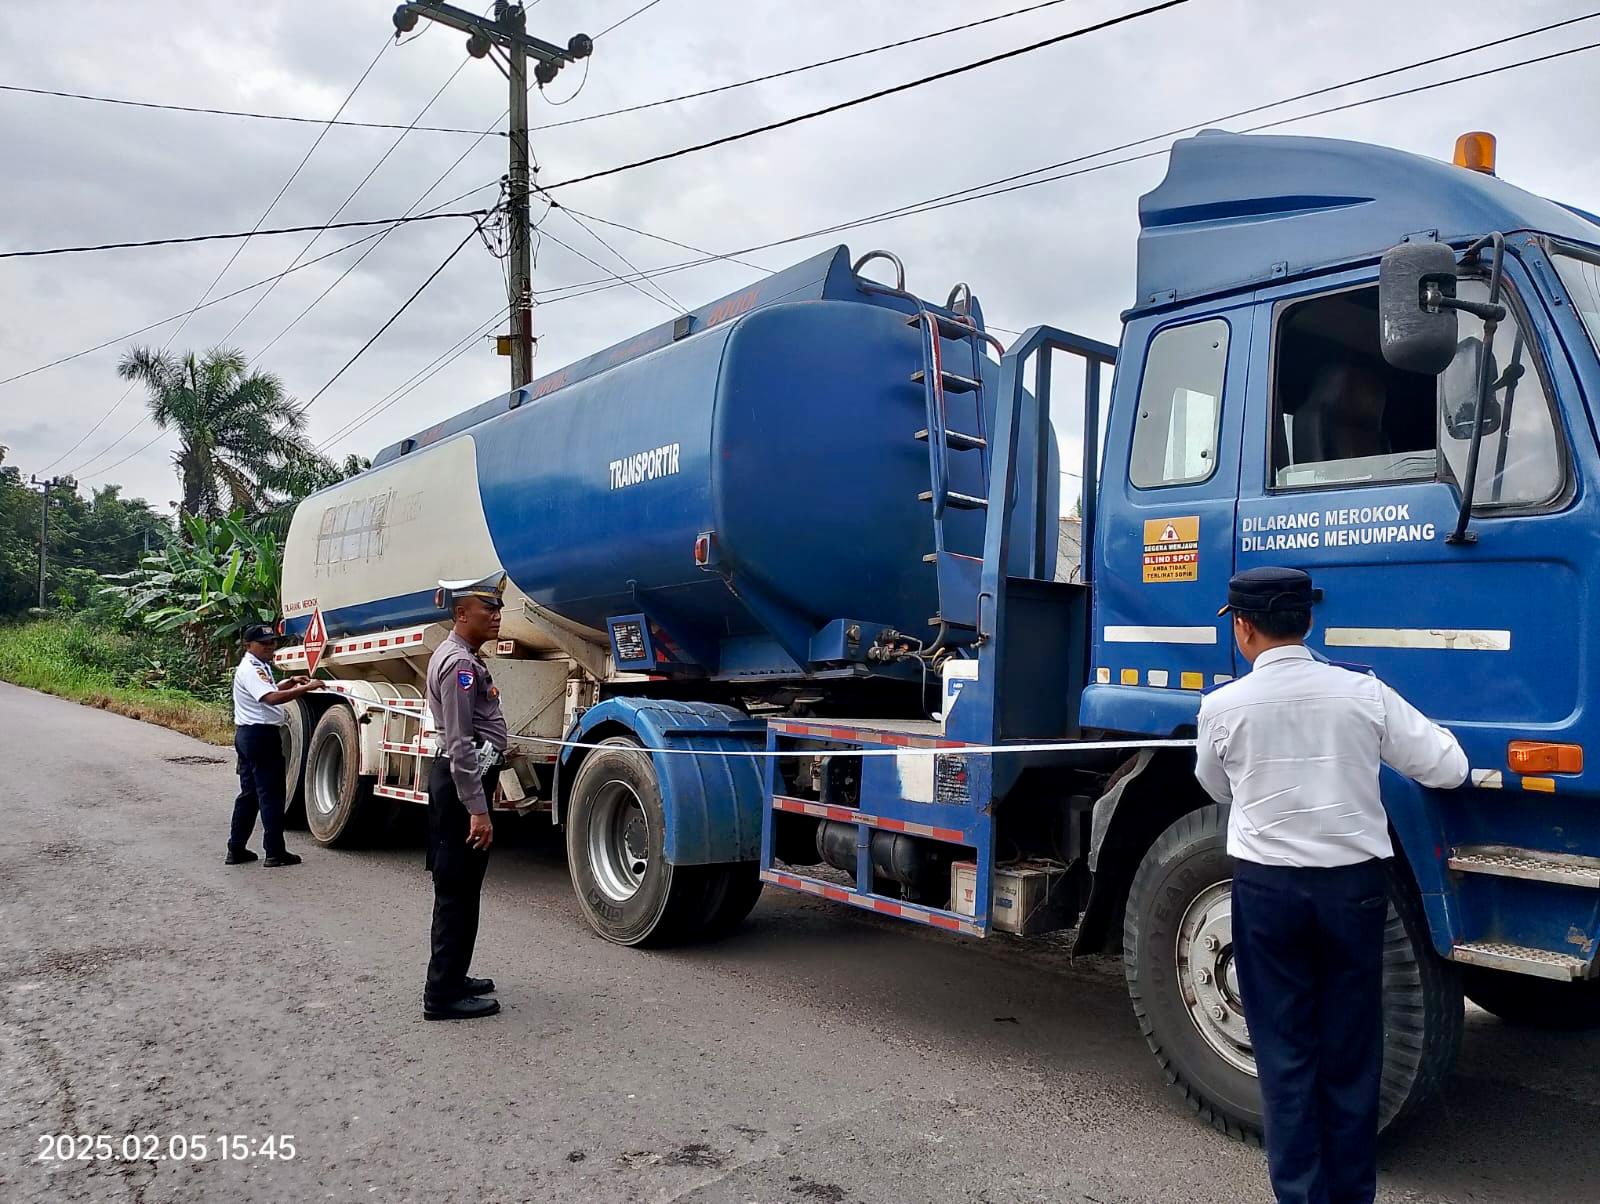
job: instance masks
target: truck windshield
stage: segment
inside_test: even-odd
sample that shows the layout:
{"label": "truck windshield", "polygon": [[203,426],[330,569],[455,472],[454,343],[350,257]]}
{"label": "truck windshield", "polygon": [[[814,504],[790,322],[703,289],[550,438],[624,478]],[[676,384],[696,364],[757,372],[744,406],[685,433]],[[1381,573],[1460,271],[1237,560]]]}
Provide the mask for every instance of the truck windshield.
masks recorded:
{"label": "truck windshield", "polygon": [[1559,249],[1553,256],[1554,264],[1571,298],[1574,307],[1579,314],[1597,351],[1600,351],[1600,255],[1585,257]]}

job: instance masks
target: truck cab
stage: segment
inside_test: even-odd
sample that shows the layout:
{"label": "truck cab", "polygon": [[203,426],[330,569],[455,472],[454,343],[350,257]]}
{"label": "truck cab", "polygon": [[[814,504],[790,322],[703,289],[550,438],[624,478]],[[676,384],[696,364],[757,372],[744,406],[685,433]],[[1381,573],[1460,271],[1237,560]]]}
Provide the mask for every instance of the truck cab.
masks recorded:
{"label": "truck cab", "polygon": [[[1091,680],[1078,714],[1085,731],[1191,735],[1202,692],[1247,671],[1216,608],[1230,573],[1268,564],[1306,568],[1324,592],[1309,643],[1323,657],[1370,669],[1459,737],[1473,768],[1463,789],[1428,791],[1385,771],[1382,789],[1397,849],[1392,934],[1424,946],[1403,970],[1421,1009],[1388,1015],[1392,1040],[1412,1026],[1423,1053],[1410,1097],[1386,1089],[1387,1120],[1441,1080],[1459,1031],[1459,991],[1506,1018],[1551,1024],[1592,1022],[1599,1006],[1594,958],[1600,888],[1600,778],[1582,753],[1600,734],[1588,695],[1596,656],[1583,613],[1600,580],[1595,402],[1600,399],[1600,223],[1477,170],[1375,147],[1324,140],[1206,134],[1176,143],[1166,181],[1142,200],[1137,302],[1127,313],[1107,428],[1092,553]],[[1196,798],[1171,754],[1151,760],[1155,790],[1129,782],[1098,828],[1096,894],[1118,901],[1122,934],[1091,910],[1081,942],[1121,943],[1151,1046],[1209,1085],[1191,1089],[1221,1125],[1240,1117],[1246,1035],[1229,982],[1226,898],[1195,884],[1171,917],[1151,901],[1195,866],[1188,855],[1213,843],[1193,829],[1211,813],[1205,805],[1170,821],[1172,790]],[[1436,371],[1417,371],[1391,348],[1392,292],[1416,281],[1383,279],[1394,244],[1440,246],[1459,301],[1503,308],[1499,322],[1461,311]],[[1155,975],[1178,983],[1170,1000],[1140,996]],[[1177,937],[1176,960],[1158,946]]]}

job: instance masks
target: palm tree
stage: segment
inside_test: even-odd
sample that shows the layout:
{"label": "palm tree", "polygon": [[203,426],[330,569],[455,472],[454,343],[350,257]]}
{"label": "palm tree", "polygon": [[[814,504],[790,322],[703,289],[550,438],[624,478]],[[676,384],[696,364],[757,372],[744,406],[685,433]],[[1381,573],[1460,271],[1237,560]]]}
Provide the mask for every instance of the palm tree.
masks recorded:
{"label": "palm tree", "polygon": [[281,381],[270,372],[248,371],[246,356],[236,349],[213,348],[198,358],[191,351],[181,357],[138,346],[127,353],[117,367],[121,378],[146,385],[150,412],[160,430],[176,430],[180,444],[173,458],[182,486],[181,512],[216,519],[227,509],[258,512],[285,499],[285,484],[308,469],[338,471],[311,448],[305,436],[305,415],[285,394]]}

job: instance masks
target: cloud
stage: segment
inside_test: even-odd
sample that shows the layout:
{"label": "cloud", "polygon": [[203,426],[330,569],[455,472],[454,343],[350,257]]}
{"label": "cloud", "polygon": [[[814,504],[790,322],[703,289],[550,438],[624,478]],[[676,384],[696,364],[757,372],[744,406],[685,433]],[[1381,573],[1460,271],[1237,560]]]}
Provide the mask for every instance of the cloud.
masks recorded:
{"label": "cloud", "polygon": [[[720,252],[847,220],[1581,12],[1578,3],[1492,4],[1485,0],[1421,0],[1397,23],[1392,2],[1349,0],[1335,7],[1204,0],[932,86],[758,138],[564,190],[572,207]],[[189,7],[180,23],[159,0],[87,0],[63,23],[49,4],[10,4],[0,11],[0,76],[24,84],[176,102],[331,116],[389,35],[389,0]],[[148,111],[5,93],[8,245],[32,246],[249,228],[316,137],[318,127]],[[840,235],[857,251],[884,245],[905,258],[911,286],[939,300],[956,280],[970,281],[993,322],[1016,330],[1045,321],[1113,342],[1132,294],[1138,196],[1162,178],[1162,157]],[[928,0],[920,5],[778,5],[735,0],[661,4],[600,42],[586,75],[570,67],[530,108],[536,125],[720,84],[1018,7],[1023,0]],[[1029,16],[702,100],[540,132],[533,141],[545,182],[554,182],[828,104],[1138,7],[1129,0],[1077,0]],[[1551,96],[1570,113],[1594,112],[1600,91],[1593,60],[1579,57],[1288,126],[1287,131],[1381,142],[1443,157],[1463,129],[1496,130],[1504,174],[1535,190],[1596,209],[1590,130],[1548,119]],[[9,263],[0,304],[0,377],[192,307],[235,249],[213,244]],[[450,222],[397,230],[261,360],[302,400],[312,396],[449,252],[465,231]],[[504,303],[503,265],[472,245],[311,411],[312,435],[326,437],[483,323]],[[0,436],[24,471],[42,470],[125,392],[114,371],[121,344],[0,389]],[[661,321],[668,308],[631,287],[538,307],[539,370],[551,369]],[[407,122],[462,61],[462,34],[439,28],[381,55],[344,116]],[[482,343],[336,447],[367,452],[504,389],[510,369]],[[333,129],[271,215],[270,225],[324,222],[394,139],[395,131]],[[468,144],[461,136],[412,133],[345,211],[348,219],[399,214]],[[332,282],[359,249],[288,276],[231,338],[253,354]],[[425,121],[486,129],[505,108],[505,81],[489,62],[468,62]],[[581,29],[592,34],[637,6],[627,0],[546,0],[530,10],[530,29],[557,43]],[[216,288],[219,294],[283,269],[307,240],[294,235],[251,240]],[[692,306],[749,282],[752,271],[718,263],[661,279],[673,296]],[[1397,80],[1419,83],[1590,39],[1594,29],[1583,26]],[[162,439],[111,474],[136,495],[171,495],[170,448]],[[505,141],[490,137],[432,195],[439,200],[503,174]],[[174,346],[203,348],[225,335],[254,294],[195,313]],[[135,394],[53,471],[74,468],[136,426],[144,410]],[[592,265],[546,240],[535,276],[540,291],[598,276]],[[605,226],[596,229],[641,268],[677,262],[690,253]],[[547,230],[610,268],[623,266],[559,212]],[[835,241],[827,237],[756,254],[771,269],[801,260]],[[145,425],[89,466],[88,480],[152,436]],[[323,235],[311,256],[361,235],[356,231]],[[1331,99],[1370,95],[1396,85],[1377,83]],[[161,344],[171,324],[132,341]]]}

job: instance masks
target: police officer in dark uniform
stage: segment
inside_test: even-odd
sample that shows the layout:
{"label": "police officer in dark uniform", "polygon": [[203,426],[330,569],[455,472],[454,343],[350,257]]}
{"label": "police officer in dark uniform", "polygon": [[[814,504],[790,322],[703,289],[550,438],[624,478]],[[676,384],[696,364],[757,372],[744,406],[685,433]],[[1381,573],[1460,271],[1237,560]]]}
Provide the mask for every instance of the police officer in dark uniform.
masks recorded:
{"label": "police officer in dark uniform", "polygon": [[1381,764],[1432,788],[1454,788],[1468,776],[1468,760],[1453,734],[1433,723],[1367,670],[1330,664],[1305,647],[1313,606],[1321,597],[1308,574],[1297,569],[1262,567],[1234,575],[1222,613],[1231,612],[1236,643],[1252,671],[1203,698],[1198,721],[1196,777],[1215,800],[1230,805],[1227,850],[1234,859],[1231,918],[1234,962],[1261,1086],[1269,1170],[1278,1204],[1371,1204],[1376,1191],[1376,1152],[1383,1050],[1382,963],[1392,845],[1378,784]]}
{"label": "police officer in dark uniform", "polygon": [[491,1015],[499,1011],[492,979],[468,977],[478,928],[480,894],[494,834],[488,810],[498,768],[503,764],[508,732],[497,689],[477,649],[499,635],[505,577],[499,573],[479,581],[440,582],[437,604],[452,608],[453,629],[431,657],[427,672],[427,704],[437,731],[438,753],[432,763],[429,781],[429,843],[427,863],[435,884],[430,958],[424,995],[424,1017],[429,1020],[466,1019]]}

